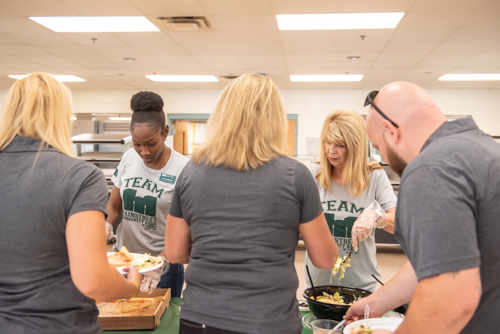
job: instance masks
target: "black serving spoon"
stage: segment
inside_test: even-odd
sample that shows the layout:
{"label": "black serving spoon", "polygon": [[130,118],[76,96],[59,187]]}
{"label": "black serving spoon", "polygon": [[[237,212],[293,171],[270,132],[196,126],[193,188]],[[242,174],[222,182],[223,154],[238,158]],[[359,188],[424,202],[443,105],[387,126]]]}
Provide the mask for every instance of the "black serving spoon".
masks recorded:
{"label": "black serving spoon", "polygon": [[306,267],[306,271],[310,281],[311,286],[313,291],[314,297],[314,298],[317,302],[317,297],[315,289],[310,273],[308,266],[307,264]]}

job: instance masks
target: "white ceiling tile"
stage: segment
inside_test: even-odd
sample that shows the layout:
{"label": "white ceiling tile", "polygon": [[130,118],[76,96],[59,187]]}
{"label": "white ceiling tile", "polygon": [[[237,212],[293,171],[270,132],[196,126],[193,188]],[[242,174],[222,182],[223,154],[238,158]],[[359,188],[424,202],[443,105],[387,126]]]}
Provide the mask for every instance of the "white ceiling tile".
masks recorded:
{"label": "white ceiling tile", "polygon": [[475,61],[497,61],[500,65],[500,51],[486,51],[488,52],[483,52],[478,55],[472,59],[470,60]]}
{"label": "white ceiling tile", "polygon": [[273,62],[278,61],[285,61],[285,56],[282,54],[239,54],[239,58],[243,61],[256,62],[262,62],[269,61]]}
{"label": "white ceiling tile", "polygon": [[434,52],[428,55],[425,59],[425,61],[439,61],[443,62],[450,61],[462,61],[462,62],[470,60],[479,55],[481,53],[478,51],[465,51],[465,50],[462,52],[446,52],[448,53],[442,52],[438,53]]}
{"label": "white ceiling tile", "polygon": [[229,62],[238,62],[240,61],[239,57],[235,54],[231,54],[212,54],[200,55],[196,55],[193,57],[199,61],[199,62],[203,64],[206,62],[214,63],[215,62],[222,62],[220,63]]}
{"label": "white ceiling tile", "polygon": [[34,33],[39,32],[44,33],[42,32],[47,32],[52,31],[35,22],[27,18],[23,17],[3,17],[0,21],[0,32],[29,32]]}
{"label": "white ceiling tile", "polygon": [[161,55],[149,56],[144,59],[146,59],[152,56],[154,60],[157,61],[164,63],[181,63],[185,64],[198,63],[198,61],[193,57],[189,55],[171,54],[163,54]]}
{"label": "white ceiling tile", "polygon": [[334,47],[333,43],[316,43],[312,44],[296,43],[291,44],[283,44],[282,46],[284,54],[300,54],[323,53],[329,53],[333,51]]}
{"label": "white ceiling tile", "polygon": [[413,68],[417,69],[421,69],[425,71],[441,70],[448,71],[459,66],[465,62],[461,60],[434,61],[432,61],[424,60],[420,62]]}
{"label": "white ceiling tile", "polygon": [[373,63],[374,62],[362,61],[355,61],[357,62],[349,61],[333,61],[329,63],[329,70],[338,72],[340,74],[364,74],[359,70],[366,70],[372,67]]}
{"label": "white ceiling tile", "polygon": [[384,47],[385,43],[381,43],[361,41],[362,42],[348,43],[343,43],[341,42],[333,44],[333,52],[338,53],[345,53],[351,56],[357,56],[357,53],[376,53],[381,51]]}
{"label": "white ceiling tile", "polygon": [[307,14],[330,13],[338,13],[340,9],[341,0],[310,0],[306,1],[298,0],[272,0],[272,5],[276,14]]}
{"label": "white ceiling tile", "polygon": [[407,52],[403,53],[399,52],[393,52],[389,53],[387,52],[383,52],[385,53],[381,53],[377,59],[377,61],[419,61],[425,58],[428,54],[429,53],[421,52]]}
{"label": "white ceiling tile", "polygon": [[380,0],[376,1],[368,0],[361,0],[357,1],[347,0],[342,0],[340,5],[342,12],[349,13],[360,13],[383,12],[406,12],[411,9],[415,0]]}
{"label": "white ceiling tile", "polygon": [[58,0],[39,0],[35,1],[29,0],[4,0],[0,3],[9,9],[25,16],[76,16],[80,14],[69,6]]}
{"label": "white ceiling tile", "polygon": [[74,42],[57,34],[53,32],[35,33],[31,33],[23,32],[21,33],[9,33],[9,35],[28,44],[35,45],[74,45]]}
{"label": "white ceiling tile", "polygon": [[171,32],[167,34],[176,42],[180,44],[222,44],[227,42],[227,41],[223,34],[219,32],[206,31],[204,32]]}
{"label": "white ceiling tile", "polygon": [[254,0],[250,1],[246,0],[199,0],[202,7],[206,10],[208,14],[215,15],[253,15],[274,14],[272,6],[268,0]]}
{"label": "white ceiling tile", "polygon": [[37,47],[36,47],[28,45],[4,45],[0,46],[0,51],[2,51],[11,55],[21,56],[24,55],[46,55],[49,53]]}
{"label": "white ceiling tile", "polygon": [[69,39],[78,44],[87,45],[112,45],[125,44],[125,42],[115,36],[123,34],[128,34],[126,33],[59,33],[59,35],[65,38]]}
{"label": "white ceiling tile", "polygon": [[416,61],[387,61],[389,62],[382,61],[378,61],[372,65],[372,68],[377,69],[383,69],[387,68],[388,69],[410,69],[414,67],[418,62]]}
{"label": "white ceiling tile", "polygon": [[136,49],[140,50],[144,54],[150,56],[167,57],[165,58],[173,57],[177,59],[180,57],[191,58],[189,54],[185,49],[185,48],[180,46],[176,44],[170,44],[166,45],[160,44],[147,44],[143,45],[133,45]]}
{"label": "white ceiling tile", "polygon": [[330,59],[332,61],[358,62],[361,61],[363,62],[368,61],[373,62],[371,61],[376,61],[379,55],[379,53],[370,53],[362,52],[356,53],[357,59],[350,59],[347,57],[354,56],[353,54],[344,52],[345,53],[332,53]]}
{"label": "white ceiling tile", "polygon": [[134,58],[139,59],[142,54],[139,50],[129,45],[124,44],[122,45],[99,45],[87,45],[88,49],[102,55],[107,58],[112,59],[116,61],[120,61],[124,58]]}
{"label": "white ceiling tile", "polygon": [[160,44],[161,45],[165,45],[176,44],[166,33],[162,32],[137,32],[135,33],[123,33],[115,34],[114,36],[119,39],[128,44],[137,45],[147,44],[156,45]]}
{"label": "white ceiling tile", "polygon": [[233,73],[244,73],[248,70],[244,63],[240,61],[228,62],[213,61],[211,62],[204,62],[202,63],[204,67],[210,71],[218,71],[224,73],[224,75],[227,75],[232,72]]}
{"label": "white ceiling tile", "polygon": [[500,0],[491,0],[482,8],[485,9],[500,9]]}
{"label": "white ceiling tile", "polygon": [[417,0],[410,10],[415,11],[449,11],[451,7],[455,10],[478,10],[482,8],[489,0],[438,0],[440,1],[432,0]]}
{"label": "white ceiling tile", "polygon": [[278,31],[278,27],[276,17],[272,15],[213,15],[209,17],[216,27],[217,31]]}
{"label": "white ceiling tile", "polygon": [[443,41],[447,39],[451,35],[455,32],[456,28],[431,28],[413,29],[409,29],[401,28],[396,30],[392,36],[391,41],[398,42],[414,42],[437,41]]}
{"label": "white ceiling tile", "polygon": [[298,75],[309,74],[325,74],[329,67],[329,61],[318,61],[309,63],[300,61],[286,61],[289,69],[290,74]]}
{"label": "white ceiling tile", "polygon": [[246,66],[250,71],[261,72],[267,72],[268,70],[275,69],[284,69],[288,68],[286,62],[244,62]]}
{"label": "white ceiling tile", "polygon": [[231,46],[237,54],[251,55],[262,54],[260,55],[271,54],[279,54],[283,52],[281,44],[232,44]]}
{"label": "white ceiling tile", "polygon": [[206,67],[199,63],[189,63],[191,64],[183,63],[171,63],[169,64],[164,64],[164,65],[168,70],[169,68],[170,73],[156,73],[159,74],[176,74],[183,75],[181,74],[190,75],[207,74],[208,71]]}
{"label": "white ceiling tile", "polygon": [[385,29],[363,30],[354,30],[343,30],[337,31],[336,42],[355,43],[376,43],[385,42],[389,41],[394,33],[395,29]]}
{"label": "white ceiling tile", "polygon": [[436,41],[429,41],[427,42],[389,42],[382,51],[385,52],[404,53],[419,52],[423,52],[427,53],[432,51],[441,44]]}
{"label": "white ceiling tile", "polygon": [[288,61],[293,62],[326,62],[330,61],[332,57],[332,53],[315,53],[303,54],[299,54],[293,53],[295,54],[285,54],[285,59],[288,63]]}
{"label": "white ceiling tile", "polygon": [[234,32],[224,32],[224,36],[229,43],[242,44],[242,43],[249,44],[279,44],[280,42],[279,34],[273,31],[263,32],[256,32],[236,31]]}
{"label": "white ceiling tile", "polygon": [[500,73],[500,61],[496,60],[472,60],[464,63],[455,69],[455,73],[462,73],[464,72],[460,70],[468,70],[465,73],[470,73],[471,71],[474,73]]}
{"label": "white ceiling tile", "polygon": [[293,44],[304,43],[308,44],[321,43],[333,43],[336,39],[337,31],[279,31],[280,40],[284,44]]}
{"label": "white ceiling tile", "polygon": [[234,51],[231,45],[227,44],[183,44],[182,47],[193,56],[200,55],[226,54],[234,54]]}
{"label": "white ceiling tile", "polygon": [[20,40],[13,37],[6,33],[0,33],[0,45],[20,45],[25,44],[24,42]]}
{"label": "white ceiling tile", "polygon": [[451,35],[448,39],[448,41],[470,41],[485,40],[500,41],[500,33],[499,29],[492,28],[488,29],[489,28],[483,28],[466,27],[457,29],[455,33]]}
{"label": "white ceiling tile", "polygon": [[466,20],[474,15],[475,11],[462,11],[448,10],[445,15],[441,12],[437,11],[437,12],[428,11],[424,12],[410,12],[405,15],[399,24],[397,28],[449,28],[447,27],[457,28],[463,25]]}
{"label": "white ceiling tile", "polygon": [[204,16],[206,13],[198,3],[194,0],[167,0],[169,1],[161,0],[129,0],[134,5],[146,15],[151,16],[162,16],[166,17],[179,16]]}
{"label": "white ceiling tile", "polygon": [[167,68],[164,67],[164,66],[157,62],[145,61],[136,61],[132,62],[125,62],[121,64],[124,67],[130,70],[133,70],[137,72],[141,71],[145,73],[146,74],[152,74],[156,72],[159,72]]}
{"label": "white ceiling tile", "polygon": [[104,1],[100,0],[87,0],[83,1],[79,0],[59,0],[63,3],[72,8],[76,11],[81,15],[88,16],[142,16],[143,14],[138,8],[128,1],[118,0],[108,0]]}
{"label": "white ceiling tile", "polygon": [[0,5],[0,17],[12,17],[21,16],[20,14],[13,11],[9,9],[2,5]]}
{"label": "white ceiling tile", "polygon": [[447,41],[442,43],[439,47],[434,50],[435,53],[439,53],[462,52],[469,50],[473,50],[479,52],[481,52],[485,50],[493,44],[493,42],[488,40],[484,41],[480,40],[474,41]]}
{"label": "white ceiling tile", "polygon": [[476,13],[465,23],[465,27],[470,27],[491,28],[497,28],[497,33],[500,26],[500,9],[489,9],[487,10],[481,10]]}

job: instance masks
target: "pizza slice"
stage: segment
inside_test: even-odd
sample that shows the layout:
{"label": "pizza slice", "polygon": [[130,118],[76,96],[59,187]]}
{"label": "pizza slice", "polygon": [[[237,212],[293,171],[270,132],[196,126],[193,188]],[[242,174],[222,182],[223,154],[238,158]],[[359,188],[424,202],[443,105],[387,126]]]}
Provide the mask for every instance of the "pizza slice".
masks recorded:
{"label": "pizza slice", "polygon": [[109,256],[108,257],[108,263],[116,267],[120,267],[127,266],[134,260],[134,257],[130,253],[125,246],[122,246],[119,252],[117,252]]}
{"label": "pizza slice", "polygon": [[162,295],[157,297],[149,298],[133,298],[129,300],[125,300],[122,302],[121,300],[117,300],[109,302],[96,301],[96,305],[99,310],[99,315],[102,317],[119,317],[123,316],[136,317],[150,315],[154,314],[158,307],[161,303],[163,299]]}

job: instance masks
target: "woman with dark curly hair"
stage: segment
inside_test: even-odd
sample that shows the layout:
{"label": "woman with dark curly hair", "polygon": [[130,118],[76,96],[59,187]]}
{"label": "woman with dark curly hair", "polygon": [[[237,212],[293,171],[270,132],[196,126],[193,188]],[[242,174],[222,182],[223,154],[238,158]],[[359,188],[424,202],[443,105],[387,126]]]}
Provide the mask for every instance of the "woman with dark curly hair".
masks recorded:
{"label": "woman with dark curly hair", "polygon": [[[130,129],[133,142],[133,147],[125,153],[112,178],[114,185],[107,205],[108,217],[107,231],[112,230],[112,225],[116,224],[120,213],[123,208],[123,217],[117,229],[117,240],[113,247],[117,252],[124,245],[132,253],[149,253],[154,256],[165,256],[164,249],[164,240],[166,219],[177,177],[189,160],[164,144],[170,128],[166,124],[162,98],[154,92],[143,91],[134,95],[131,100],[132,117]],[[146,274],[141,286],[143,292],[157,287],[162,288],[171,288],[172,297],[180,297],[184,281],[184,268],[182,264],[170,264],[170,268],[167,273],[163,274],[165,268]]]}

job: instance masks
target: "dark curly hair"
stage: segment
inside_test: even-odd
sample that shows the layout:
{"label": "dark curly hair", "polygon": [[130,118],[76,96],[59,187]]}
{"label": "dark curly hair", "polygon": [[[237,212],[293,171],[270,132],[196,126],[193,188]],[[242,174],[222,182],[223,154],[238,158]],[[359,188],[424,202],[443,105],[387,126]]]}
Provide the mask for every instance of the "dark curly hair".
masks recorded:
{"label": "dark curly hair", "polygon": [[133,111],[130,128],[132,131],[136,123],[147,123],[156,131],[161,130],[163,135],[166,122],[163,110],[164,103],[160,95],[149,91],[142,91],[132,96],[130,103],[131,108]]}

